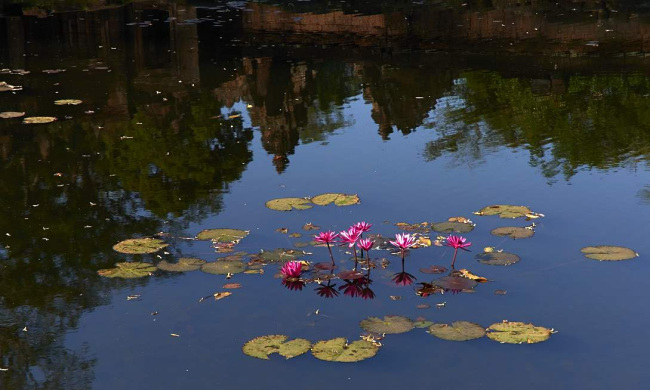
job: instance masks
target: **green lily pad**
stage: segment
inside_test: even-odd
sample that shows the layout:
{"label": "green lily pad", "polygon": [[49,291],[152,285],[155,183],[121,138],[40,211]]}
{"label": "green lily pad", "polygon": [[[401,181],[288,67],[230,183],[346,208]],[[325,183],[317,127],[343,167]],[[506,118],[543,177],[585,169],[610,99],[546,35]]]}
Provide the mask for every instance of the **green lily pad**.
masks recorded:
{"label": "green lily pad", "polygon": [[53,103],[56,105],[78,105],[82,103],[82,100],[74,99],[60,99],[62,100],[57,100]]}
{"label": "green lily pad", "polygon": [[41,124],[50,123],[55,121],[58,119],[55,117],[27,117],[23,119],[22,123],[25,124]]}
{"label": "green lily pad", "polygon": [[315,196],[311,199],[311,202],[317,205],[321,206],[325,206],[333,203],[337,206],[347,206],[356,204],[360,203],[360,198],[355,194],[328,193]]}
{"label": "green lily pad", "polygon": [[415,328],[425,328],[429,327],[434,324],[432,321],[424,320],[420,320],[422,321],[415,321],[413,324]]}
{"label": "green lily pad", "polygon": [[273,210],[282,211],[291,211],[292,209],[303,210],[312,208],[313,206],[309,200],[304,198],[279,198],[268,201],[265,203],[266,207]]}
{"label": "green lily pad", "polygon": [[454,222],[441,222],[437,223],[432,223],[431,228],[435,231],[441,233],[469,233],[474,229],[474,225],[468,223]]}
{"label": "green lily pad", "polygon": [[443,288],[447,290],[453,290],[458,291],[469,290],[476,286],[478,283],[471,279],[465,277],[455,276],[445,276],[431,282],[431,285]]}
{"label": "green lily pad", "polygon": [[476,258],[480,263],[490,265],[496,265],[505,266],[514,264],[520,261],[520,257],[512,253],[500,252],[490,252],[488,253],[483,253],[476,255]]}
{"label": "green lily pad", "polygon": [[523,239],[532,237],[534,234],[534,230],[521,227],[501,227],[492,230],[490,234],[497,236],[504,236],[509,237],[513,239]]}
{"label": "green lily pad", "polygon": [[4,119],[8,119],[17,118],[21,117],[25,115],[25,112],[0,112],[0,118]]}
{"label": "green lily pad", "polygon": [[203,272],[211,274],[223,275],[232,274],[243,273],[246,269],[246,264],[239,260],[235,259],[229,259],[223,258],[217,260],[213,262],[207,262],[203,264],[200,268]]}
{"label": "green lily pad", "polygon": [[392,315],[387,315],[383,319],[375,317],[370,317],[360,322],[360,326],[365,330],[372,333],[383,334],[396,334],[408,332],[413,329],[414,325],[413,321],[410,319],[405,317]]}
{"label": "green lily pad", "polygon": [[517,344],[527,343],[530,344],[546,341],[552,333],[552,330],[543,327],[535,326],[531,324],[526,324],[522,322],[513,322],[503,321],[503,322],[490,325],[487,330],[487,334],[488,338],[502,343]]}
{"label": "green lily pad", "polygon": [[183,272],[194,271],[200,269],[202,265],[206,263],[206,261],[198,258],[180,258],[177,263],[171,263],[164,260],[157,264],[157,268],[165,271],[176,272]]}
{"label": "green lily pad", "polygon": [[335,338],[335,339],[319,341],[312,348],[312,353],[315,358],[322,360],[336,362],[355,362],[367,359],[373,357],[378,352],[379,346],[369,341],[363,340],[358,340],[348,345],[346,338]]}
{"label": "green lily pad", "polygon": [[196,237],[199,240],[210,240],[218,242],[227,243],[237,243],[249,234],[249,231],[242,230],[238,229],[219,228],[217,229],[210,229],[204,230],[198,233]]}
{"label": "green lily pad", "polygon": [[247,342],[242,348],[243,353],[249,356],[261,359],[268,360],[270,354],[276,353],[288,359],[301,355],[309,351],[312,344],[309,340],[299,338],[287,341],[288,337],[284,335],[268,335],[255,338]]}
{"label": "green lily pad", "polygon": [[626,260],[634,258],[640,256],[636,252],[631,249],[625,247],[613,246],[591,246],[580,249],[582,253],[588,258],[601,261],[615,261]]}
{"label": "green lily pad", "polygon": [[101,269],[97,271],[98,275],[105,277],[116,278],[126,278],[124,279],[138,278],[148,276],[158,268],[149,263],[137,262],[121,262],[115,264],[116,268],[106,269]]}
{"label": "green lily pad", "polygon": [[486,333],[485,329],[481,326],[472,322],[462,321],[457,321],[450,324],[439,324],[441,323],[430,325],[428,333],[445,340],[454,341],[465,341],[483,337]]}
{"label": "green lily pad", "polygon": [[154,253],[168,246],[169,244],[163,242],[162,240],[153,238],[138,238],[134,239],[128,239],[120,242],[114,245],[113,248],[115,251],[126,254],[145,254]]}
{"label": "green lily pad", "polygon": [[306,247],[318,245],[319,243],[315,241],[309,241],[305,242],[295,242],[293,245],[294,247],[299,248],[304,248]]}
{"label": "green lily pad", "polygon": [[505,205],[492,205],[483,208],[474,214],[486,216],[494,215],[498,215],[502,218],[515,218],[524,217],[528,214],[531,214],[532,212],[529,208],[525,206]]}
{"label": "green lily pad", "polygon": [[265,251],[263,250],[258,254],[254,257],[266,262],[283,262],[296,260],[300,257],[306,255],[306,252],[299,250],[290,249],[284,248],[279,248],[269,251]]}

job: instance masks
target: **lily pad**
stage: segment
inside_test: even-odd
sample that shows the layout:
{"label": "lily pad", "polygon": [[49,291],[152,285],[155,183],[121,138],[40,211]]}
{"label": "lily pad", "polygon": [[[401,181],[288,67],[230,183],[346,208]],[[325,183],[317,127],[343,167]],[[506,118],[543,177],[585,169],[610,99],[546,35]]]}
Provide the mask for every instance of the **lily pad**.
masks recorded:
{"label": "lily pad", "polygon": [[335,338],[335,339],[320,341],[314,344],[312,351],[313,356],[321,360],[336,362],[355,362],[367,359],[373,357],[378,352],[379,346],[371,341],[363,340],[358,340],[348,345],[346,338]]}
{"label": "lily pad", "polygon": [[446,290],[459,291],[472,289],[474,287],[478,284],[476,281],[464,277],[458,276],[445,276],[431,282],[431,286],[437,286],[445,289]]}
{"label": "lily pad", "polygon": [[328,193],[318,195],[312,198],[311,202],[317,205],[324,206],[333,203],[337,206],[347,206],[356,204],[360,203],[360,198],[355,194]]}
{"label": "lily pad", "polygon": [[57,105],[78,105],[82,103],[82,100],[74,99],[60,99],[62,100],[58,100],[54,101],[54,104]]}
{"label": "lily pad", "polygon": [[582,253],[588,258],[601,261],[615,261],[626,260],[638,257],[638,253],[628,248],[616,246],[591,246],[580,249]]}
{"label": "lily pad", "polygon": [[523,239],[532,237],[534,234],[534,230],[521,227],[501,227],[492,230],[490,234],[497,236],[505,236],[509,237],[513,239]]}
{"label": "lily pad", "polygon": [[485,329],[481,326],[472,322],[462,321],[457,321],[450,324],[434,324],[429,327],[428,333],[432,334],[432,335],[445,340],[454,341],[465,341],[483,337],[486,333]]}
{"label": "lily pad", "polygon": [[512,253],[500,252],[488,252],[476,255],[476,258],[480,263],[490,265],[496,265],[505,266],[514,264],[520,261],[520,257]]}
{"label": "lily pad", "polygon": [[421,321],[416,321],[413,323],[415,328],[425,328],[429,327],[434,324],[432,321],[424,320],[419,320]]}
{"label": "lily pad", "polygon": [[138,278],[148,276],[158,268],[149,263],[137,262],[122,262],[120,263],[116,263],[116,268],[106,269],[101,269],[97,271],[98,275],[105,277],[116,278],[126,278],[124,279]]}
{"label": "lily pad", "polygon": [[503,321],[503,322],[490,325],[487,330],[487,334],[488,338],[502,343],[517,344],[527,343],[530,344],[546,341],[552,333],[552,330],[546,328],[520,322],[513,322]]}
{"label": "lily pad", "polygon": [[486,216],[494,215],[498,215],[502,218],[515,218],[524,217],[528,214],[531,214],[532,212],[529,208],[525,206],[507,205],[492,205],[483,208],[474,214]]}
{"label": "lily pad", "polygon": [[238,242],[249,234],[249,232],[244,230],[223,228],[219,228],[217,229],[210,229],[204,230],[198,233],[196,237],[199,240],[210,240],[223,243],[226,242],[236,243]]}
{"label": "lily pad", "polygon": [[55,121],[58,119],[55,117],[26,117],[28,118],[24,118],[22,123],[25,124],[41,124],[50,123]]}
{"label": "lily pad", "polygon": [[156,267],[164,271],[177,272],[183,272],[194,271],[200,269],[202,265],[206,263],[206,261],[198,258],[180,258],[177,263],[171,263],[164,260],[158,263]]}
{"label": "lily pad", "polygon": [[362,272],[353,270],[344,270],[337,275],[340,279],[351,280],[355,280],[360,279],[365,277],[365,276]]}
{"label": "lily pad", "polygon": [[292,261],[297,259],[301,256],[306,255],[306,252],[298,250],[283,248],[278,248],[271,251],[262,251],[258,254],[255,257],[265,262],[281,262]]}
{"label": "lily pad", "polygon": [[392,315],[387,315],[383,319],[376,317],[370,317],[360,322],[360,327],[369,332],[380,334],[396,334],[408,332],[413,329],[414,325],[413,321],[410,319],[405,317]]}
{"label": "lily pad", "polygon": [[415,232],[425,234],[429,232],[430,232],[431,228],[429,223],[427,222],[417,223],[411,224],[403,222],[398,222],[394,224],[401,230],[411,232]]}
{"label": "lily pad", "polygon": [[446,272],[448,270],[444,267],[435,265],[433,265],[427,268],[420,268],[419,271],[426,274],[441,274]]}
{"label": "lily pad", "polygon": [[450,222],[444,221],[446,222],[432,223],[431,228],[435,231],[441,233],[467,233],[471,232],[474,228],[473,224],[457,222]]}
{"label": "lily pad", "polygon": [[0,112],[0,118],[4,119],[8,119],[17,118],[21,117],[25,115],[25,112]]}
{"label": "lily pad", "polygon": [[292,209],[303,210],[312,208],[313,206],[309,200],[304,198],[279,198],[268,201],[265,203],[266,207],[273,210],[282,211],[291,211]]}
{"label": "lily pad", "polygon": [[288,337],[284,335],[268,335],[255,338],[247,342],[242,348],[243,353],[249,356],[261,359],[268,360],[270,354],[276,353],[288,359],[301,355],[309,351],[312,344],[309,340],[299,338],[287,341]]}
{"label": "lily pad", "polygon": [[113,246],[113,249],[118,252],[128,254],[145,254],[154,253],[168,246],[169,244],[163,242],[162,240],[153,238],[138,238],[134,239],[128,239],[120,242]]}
{"label": "lily pad", "polygon": [[205,273],[221,275],[234,274],[240,273],[246,271],[246,264],[241,261],[233,259],[227,259],[219,259],[213,262],[207,262],[202,265],[200,269]]}

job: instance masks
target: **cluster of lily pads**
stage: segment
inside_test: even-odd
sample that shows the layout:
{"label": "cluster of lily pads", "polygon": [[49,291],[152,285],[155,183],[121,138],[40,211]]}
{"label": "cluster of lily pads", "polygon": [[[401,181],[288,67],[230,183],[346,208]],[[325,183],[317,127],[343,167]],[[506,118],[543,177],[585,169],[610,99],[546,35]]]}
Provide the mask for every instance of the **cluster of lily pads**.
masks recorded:
{"label": "cluster of lily pads", "polygon": [[[98,274],[105,277],[124,278],[144,277],[159,272],[184,272],[197,270],[230,278],[239,273],[263,274],[265,265],[281,264],[280,272],[275,276],[282,279],[282,285],[293,290],[302,290],[307,284],[314,283],[317,295],[326,298],[334,298],[342,291],[343,295],[368,299],[376,298],[371,288],[371,269],[389,267],[390,261],[386,258],[372,257],[381,250],[401,258],[402,269],[390,278],[398,286],[408,286],[415,283],[416,278],[405,271],[405,260],[412,250],[436,246],[448,246],[454,249],[450,273],[429,282],[419,282],[415,292],[421,298],[436,294],[471,292],[480,283],[489,281],[465,269],[455,269],[455,262],[459,250],[467,250],[471,243],[457,234],[469,234],[477,225],[465,217],[452,217],[446,221],[431,223],[426,222],[411,224],[402,222],[394,224],[405,233],[399,233],[392,239],[370,233],[371,223],[360,222],[341,232],[321,231],[301,246],[328,247],[329,261],[315,263],[305,260],[312,254],[299,249],[280,248],[252,254],[235,251],[237,244],[250,234],[247,230],[221,228],[204,230],[190,239],[210,241],[215,251],[226,255],[210,262],[195,257],[182,257],[175,262],[160,260],[155,263],[130,261],[118,263],[115,268],[99,270]],[[245,354],[267,360],[270,353],[277,353],[287,358],[298,356],[310,350],[315,357],[322,360],[341,362],[359,361],[374,356],[381,346],[380,340],[387,334],[402,333],[417,328],[427,328],[431,335],[448,340],[463,341],[484,337],[504,343],[537,343],[548,339],[554,330],[519,322],[498,322],[487,327],[464,321],[458,321],[451,324],[436,324],[424,319],[411,320],[405,317],[387,316],[382,319],[371,317],[361,322],[361,327],[369,333],[349,344],[345,338],[319,341],[312,345],[311,341],[300,339],[290,340],[284,335],[271,335],[258,337],[246,343],[243,348]],[[305,209],[318,205],[336,204],[345,205],[359,203],[358,196],[328,193],[309,198],[294,198],[276,199],[267,203],[267,207],[284,211]],[[170,245],[166,240],[172,236],[161,236],[129,239],[115,245],[113,249],[124,254],[147,255],[164,250]],[[528,222],[544,216],[523,206],[491,205],[473,213],[480,216],[498,216],[505,219],[525,218]],[[604,261],[628,260],[638,256],[632,249],[614,246],[592,246],[581,249],[586,258]],[[474,257],[479,263],[498,266],[508,266],[520,261],[519,256],[489,246]],[[492,235],[518,239],[531,238],[535,232],[535,222],[525,226],[508,226],[492,229]],[[425,274],[442,274],[448,271],[444,266],[432,265],[418,269]],[[302,237],[301,233],[290,233],[288,228],[280,228],[276,230],[293,238]],[[320,230],[319,226],[307,222],[302,228],[306,231]],[[354,261],[354,266],[335,272],[340,264],[345,265],[347,261]],[[232,295],[227,291],[214,294],[216,300]],[[432,231],[441,234],[435,237],[428,236]],[[335,280],[344,281],[337,289]],[[332,252],[332,248],[340,248],[336,255]],[[340,252],[347,254],[341,262]]]}

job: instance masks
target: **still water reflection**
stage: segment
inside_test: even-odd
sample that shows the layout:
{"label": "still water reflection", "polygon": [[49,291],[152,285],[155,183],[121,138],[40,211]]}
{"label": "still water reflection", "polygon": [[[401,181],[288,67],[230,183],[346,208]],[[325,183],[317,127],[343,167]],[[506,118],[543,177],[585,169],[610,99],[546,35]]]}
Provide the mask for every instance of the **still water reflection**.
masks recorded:
{"label": "still water reflection", "polygon": [[[275,4],[246,2],[194,5],[140,2],[124,5],[87,2],[85,11],[75,11],[66,4],[3,4],[0,9],[0,80],[24,90],[0,92],[0,111],[21,111],[30,116],[57,116],[57,123],[22,126],[20,119],[0,119],[0,369],[2,389],[177,388],[215,383],[242,388],[261,388],[248,371],[259,371],[277,383],[289,370],[322,370],[339,382],[421,386],[437,379],[443,387],[460,383],[465,387],[590,388],[636,388],[648,378],[638,367],[645,345],[601,336],[626,323],[620,331],[644,342],[645,332],[633,323],[638,313],[625,305],[641,293],[643,261],[610,269],[574,261],[576,248],[609,240],[648,254],[639,215],[647,215],[650,144],[650,83],[645,55],[648,21],[643,9],[627,2],[583,2],[580,6],[520,5],[494,2],[448,2],[442,5],[350,2],[334,9],[304,2]],[[222,280],[186,275],[119,281],[99,278],[95,272],[125,259],[110,248],[121,239],[161,232],[184,236],[205,228],[231,226],[253,230],[246,252],[287,245],[287,239],[272,232],[281,225],[300,226],[312,217],[325,228],[344,228],[355,219],[419,222],[464,214],[499,201],[530,204],[554,217],[532,248],[510,243],[530,263],[514,265],[510,275],[490,269],[480,271],[520,295],[495,303],[491,293],[455,297],[451,308],[425,314],[444,322],[471,318],[483,324],[509,317],[560,327],[569,339],[518,354],[487,348],[490,360],[507,362],[525,374],[506,373],[472,346],[460,351],[444,345],[418,356],[421,340],[412,338],[386,348],[383,360],[356,369],[278,361],[267,367],[238,355],[242,341],[260,334],[295,331],[315,339],[346,333],[356,338],[356,323],[367,316],[400,313],[416,317],[416,302],[411,279],[422,263],[447,263],[449,255],[423,255],[400,268],[397,259],[388,271],[360,281],[329,281],[310,293],[283,290],[273,278],[246,279],[238,302],[216,314],[192,306],[198,297],[219,288]],[[281,214],[264,209],[264,201],[277,196],[306,196],[321,191],[358,192],[364,201],[354,210]],[[181,242],[168,255],[215,256],[211,248]],[[83,99],[80,106],[55,106],[52,101],[63,98]],[[123,300],[132,292],[143,293],[142,308]],[[168,336],[181,331],[186,344],[168,345]],[[319,307],[334,317],[304,317]],[[445,373],[430,374],[431,355]],[[631,356],[614,364],[596,356]],[[409,379],[384,376],[386,366]],[[591,282],[575,281],[574,266]],[[489,233],[472,237],[489,244]],[[610,365],[589,378],[590,369]],[[461,379],[466,368],[478,376]],[[617,298],[601,293],[621,289]],[[390,301],[387,296],[404,295],[402,301]],[[577,242],[556,243],[571,235]],[[210,377],[217,361],[219,378]]]}

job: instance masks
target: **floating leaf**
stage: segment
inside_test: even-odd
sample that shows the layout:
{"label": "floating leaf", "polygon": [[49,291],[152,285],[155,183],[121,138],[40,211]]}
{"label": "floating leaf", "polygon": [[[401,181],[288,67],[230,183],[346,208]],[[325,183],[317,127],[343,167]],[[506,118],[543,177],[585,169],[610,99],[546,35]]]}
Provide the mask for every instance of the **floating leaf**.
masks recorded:
{"label": "floating leaf", "polygon": [[51,70],[47,69],[49,70],[44,70],[41,72],[48,74],[55,74],[59,73],[64,72],[67,70],[65,69],[55,69]]}
{"label": "floating leaf", "polygon": [[461,269],[457,271],[461,274],[461,276],[475,281],[479,283],[484,283],[489,281],[487,278],[481,277],[474,274],[470,271],[466,269]]}
{"label": "floating leaf", "polygon": [[25,124],[41,124],[50,123],[55,121],[58,119],[55,117],[26,117],[28,118],[24,118],[22,123]]}
{"label": "floating leaf", "polygon": [[120,242],[113,246],[113,249],[118,252],[128,254],[145,254],[154,253],[168,246],[169,244],[163,242],[162,240],[153,238],[138,238],[134,239],[128,239]]}
{"label": "floating leaf", "polygon": [[411,224],[403,222],[398,222],[393,225],[397,226],[400,230],[408,231],[411,232],[426,233],[430,232],[431,229],[428,222],[417,223]]}
{"label": "floating leaf", "polygon": [[62,100],[57,100],[53,103],[56,105],[78,105],[82,103],[82,100],[74,99],[60,99]]}
{"label": "floating leaf", "polygon": [[314,344],[312,351],[313,356],[321,360],[337,362],[355,362],[367,359],[373,357],[377,353],[379,346],[371,341],[365,340],[358,340],[348,345],[346,338],[335,338],[335,339],[320,341]]}
{"label": "floating leaf", "polygon": [[0,112],[0,118],[4,119],[8,119],[17,118],[21,117],[25,115],[25,112]]}
{"label": "floating leaf", "polygon": [[616,246],[591,246],[580,249],[582,253],[588,258],[601,261],[615,261],[626,260],[638,257],[638,253],[629,248]]}
{"label": "floating leaf", "polygon": [[302,237],[302,234],[300,233],[293,233],[289,235],[289,237],[294,238],[298,238]]}
{"label": "floating leaf", "polygon": [[355,194],[324,193],[324,194],[318,195],[312,198],[311,202],[317,205],[323,206],[331,204],[332,202],[337,206],[347,206],[356,204],[360,203],[360,198]]}
{"label": "floating leaf", "polygon": [[497,295],[505,295],[507,294],[507,290],[499,289],[498,289],[494,291],[494,294]]}
{"label": "floating leaf", "polygon": [[235,274],[243,272],[246,270],[246,264],[238,260],[227,260],[225,258],[212,262],[207,262],[201,266],[201,271],[207,273],[220,275]]}
{"label": "floating leaf", "polygon": [[311,223],[313,222],[310,222],[303,225],[302,229],[308,231],[312,230],[316,230],[320,229],[320,226],[318,226]]}
{"label": "floating leaf", "polygon": [[266,207],[273,210],[282,211],[289,211],[293,209],[302,210],[309,209],[313,207],[313,206],[309,200],[304,198],[279,198],[268,201],[265,203]]}
{"label": "floating leaf", "polygon": [[11,85],[5,82],[0,82],[0,92],[11,91],[19,91],[23,89],[23,87],[21,86],[17,86]]}
{"label": "floating leaf", "polygon": [[369,332],[380,334],[395,334],[404,333],[412,330],[414,326],[413,321],[405,317],[392,315],[388,315],[383,318],[371,317],[361,321],[360,324],[361,328]]}
{"label": "floating leaf", "polygon": [[419,271],[426,274],[441,274],[446,272],[448,270],[444,267],[435,265],[433,265],[428,268],[420,268]]}
{"label": "floating leaf", "polygon": [[149,263],[137,262],[121,262],[115,264],[116,268],[97,270],[98,275],[105,277],[116,278],[123,278],[127,279],[144,277],[149,275],[156,270],[156,267]]}
{"label": "floating leaf", "polygon": [[351,280],[355,280],[363,278],[365,276],[362,272],[354,270],[347,270],[340,272],[337,276],[341,279]]}
{"label": "floating leaf", "polygon": [[239,283],[230,283],[222,286],[222,288],[227,289],[238,289],[242,287],[243,286]]}
{"label": "floating leaf", "polygon": [[299,257],[305,255],[306,252],[298,250],[283,248],[278,248],[271,251],[262,251],[256,255],[256,258],[265,262],[283,262],[295,260]]}
{"label": "floating leaf", "polygon": [[492,205],[483,208],[474,214],[486,216],[494,215],[498,215],[502,218],[515,218],[524,217],[528,214],[534,214],[529,208],[524,206],[506,205]]}
{"label": "floating leaf", "polygon": [[462,321],[457,321],[450,324],[434,324],[429,327],[428,333],[445,340],[454,341],[465,341],[483,337],[486,333],[485,329],[481,326],[472,322]]}
{"label": "floating leaf", "polygon": [[274,231],[276,232],[284,234],[288,234],[288,228],[284,227],[279,227],[281,228],[278,228]]}
{"label": "floating leaf", "polygon": [[477,285],[476,281],[464,277],[458,276],[445,276],[435,280],[430,285],[440,287],[446,290],[459,291],[467,290],[471,289]]}
{"label": "floating leaf", "polygon": [[527,343],[530,344],[546,341],[550,337],[552,330],[543,327],[535,326],[531,324],[526,324],[522,322],[513,322],[503,321],[503,322],[490,325],[487,329],[488,333],[487,334],[488,338],[502,343],[517,344]]}
{"label": "floating leaf", "polygon": [[214,293],[213,295],[215,299],[216,300],[220,300],[225,298],[233,294],[231,293],[233,292],[216,292],[218,293]]}
{"label": "floating leaf", "polygon": [[216,229],[210,229],[204,230],[198,233],[196,237],[199,240],[210,240],[218,242],[227,243],[237,243],[249,234],[249,232],[244,230],[237,229],[221,228]]}
{"label": "floating leaf", "polygon": [[301,355],[309,351],[311,345],[310,341],[303,339],[294,339],[287,342],[288,337],[284,335],[268,335],[255,338],[247,342],[242,349],[243,353],[249,356],[261,359],[268,360],[270,354],[277,353],[287,359]]}
{"label": "floating leaf", "polygon": [[413,324],[415,328],[419,328],[421,329],[429,327],[434,324],[433,323],[432,321],[424,320],[418,320],[420,321],[415,321]]}
{"label": "floating leaf", "polygon": [[513,239],[523,239],[532,237],[534,234],[534,230],[521,227],[501,227],[492,230],[490,234],[497,236],[505,236],[509,237]]}
{"label": "floating leaf", "polygon": [[496,265],[505,266],[514,264],[520,261],[520,257],[512,253],[502,252],[488,252],[476,255],[476,258],[480,263],[490,265]]}
{"label": "floating leaf", "polygon": [[336,265],[330,262],[322,262],[314,264],[314,269],[319,270],[332,270],[336,268]]}
{"label": "floating leaf", "polygon": [[474,229],[474,225],[466,223],[458,222],[441,222],[437,223],[433,223],[431,226],[432,230],[441,233],[469,233]]}
{"label": "floating leaf", "polygon": [[200,269],[202,265],[206,263],[206,261],[198,258],[180,258],[177,263],[171,263],[164,260],[158,263],[156,267],[164,271],[177,272],[183,272],[194,271]]}
{"label": "floating leaf", "polygon": [[448,217],[448,222],[458,222],[468,224],[473,224],[473,223],[470,219],[463,217],[450,217],[449,219]]}

